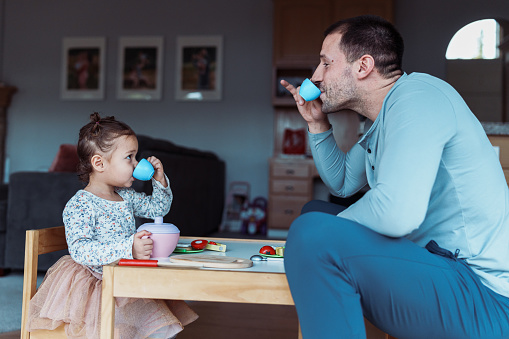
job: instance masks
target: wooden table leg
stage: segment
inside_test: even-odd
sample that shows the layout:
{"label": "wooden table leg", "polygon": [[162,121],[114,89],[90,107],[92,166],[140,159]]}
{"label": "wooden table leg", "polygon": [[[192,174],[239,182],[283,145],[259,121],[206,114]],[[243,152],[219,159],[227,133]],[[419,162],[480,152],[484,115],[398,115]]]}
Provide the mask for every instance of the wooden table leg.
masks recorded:
{"label": "wooden table leg", "polygon": [[103,268],[102,293],[101,302],[101,326],[100,339],[114,339],[114,334],[115,306],[113,294],[113,266],[105,265]]}

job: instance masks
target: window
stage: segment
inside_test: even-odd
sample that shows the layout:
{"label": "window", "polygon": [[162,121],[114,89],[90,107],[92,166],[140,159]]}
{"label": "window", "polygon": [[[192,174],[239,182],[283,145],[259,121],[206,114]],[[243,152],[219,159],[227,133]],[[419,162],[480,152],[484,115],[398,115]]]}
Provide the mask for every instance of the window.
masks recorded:
{"label": "window", "polygon": [[492,19],[486,19],[473,22],[460,29],[453,37],[450,42],[446,52],[446,59],[495,59],[499,57],[499,53],[498,46],[500,42],[500,26],[496,20]]}

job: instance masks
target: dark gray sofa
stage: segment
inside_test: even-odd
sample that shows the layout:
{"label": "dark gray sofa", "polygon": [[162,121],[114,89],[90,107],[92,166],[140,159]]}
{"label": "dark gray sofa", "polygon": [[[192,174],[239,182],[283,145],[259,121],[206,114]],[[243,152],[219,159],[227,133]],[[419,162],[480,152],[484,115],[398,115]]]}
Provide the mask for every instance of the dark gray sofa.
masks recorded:
{"label": "dark gray sofa", "polygon": [[[157,157],[162,161],[165,171],[170,181],[174,197],[170,213],[164,218],[165,222],[174,223],[180,230],[182,235],[202,237],[217,232],[221,222],[225,193],[225,163],[214,154],[180,146],[168,141],[138,135],[139,145],[138,158],[146,158],[152,155]],[[62,212],[66,203],[77,191],[85,186],[77,178],[76,173],[36,172],[17,172],[10,176],[7,201],[0,201],[0,269],[22,269],[24,264],[25,230],[30,229],[38,229],[63,225]],[[39,269],[46,270],[65,252],[58,252],[42,255],[39,259]],[[143,191],[150,194],[152,189],[150,182],[136,181],[132,186],[138,191]],[[2,216],[2,202],[6,212]],[[137,224],[147,221],[140,219]]]}

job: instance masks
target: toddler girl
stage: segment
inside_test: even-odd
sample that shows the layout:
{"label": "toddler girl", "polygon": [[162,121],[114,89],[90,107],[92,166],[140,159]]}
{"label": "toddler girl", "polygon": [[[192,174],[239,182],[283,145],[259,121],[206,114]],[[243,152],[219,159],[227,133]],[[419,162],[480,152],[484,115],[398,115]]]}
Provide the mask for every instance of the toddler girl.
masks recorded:
{"label": "toddler girl", "polygon": [[[53,329],[63,324],[68,338],[99,338],[100,326],[99,322],[102,281],[102,266],[123,258],[148,259],[152,251],[152,240],[142,238],[151,234],[147,231],[136,232],[134,216],[153,218],[168,214],[172,200],[172,193],[160,159],[148,157],[155,170],[152,181],[153,191],[151,196],[135,192],[131,187],[134,180],[132,174],[137,162],[135,158],[138,148],[137,137],[130,127],[112,117],[102,118],[95,112],[91,117],[91,122],[81,128],[78,142],[79,176],[87,185],[83,190],[79,190],[67,203],[63,212],[63,217],[70,256],[64,256],[49,269],[39,289],[30,302],[28,330]],[[122,338],[168,338],[174,336],[198,317],[183,301],[175,301],[127,298],[116,298],[115,313],[115,336]]]}

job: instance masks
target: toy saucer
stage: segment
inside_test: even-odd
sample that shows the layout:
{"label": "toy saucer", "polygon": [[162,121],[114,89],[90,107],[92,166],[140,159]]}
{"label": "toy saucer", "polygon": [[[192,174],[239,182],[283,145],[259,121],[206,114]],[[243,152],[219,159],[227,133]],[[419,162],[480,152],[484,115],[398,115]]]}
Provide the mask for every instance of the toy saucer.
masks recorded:
{"label": "toy saucer", "polygon": [[260,255],[267,258],[284,258],[284,256],[276,255],[272,255],[268,254],[258,253]]}
{"label": "toy saucer", "polygon": [[203,249],[192,249],[178,248],[174,248],[176,249],[172,252],[175,253],[197,253],[202,252],[205,250]]}

